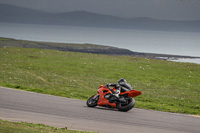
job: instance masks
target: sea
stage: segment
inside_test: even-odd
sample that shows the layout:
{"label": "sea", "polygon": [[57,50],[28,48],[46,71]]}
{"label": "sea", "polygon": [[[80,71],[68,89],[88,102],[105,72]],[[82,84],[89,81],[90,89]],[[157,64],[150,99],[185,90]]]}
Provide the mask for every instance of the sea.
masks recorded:
{"label": "sea", "polygon": [[195,63],[200,64],[200,37],[200,33],[186,32],[155,31],[137,30],[129,29],[122,29],[104,28],[82,27],[65,26],[47,25],[22,24],[7,23],[0,23],[0,37],[6,37],[25,40],[40,41],[54,42],[69,43],[75,43],[84,44],[88,43],[92,44],[96,44],[128,49],[135,52],[155,53],[162,54],[178,55],[199,57],[195,59],[177,59],[171,61],[186,62]]}

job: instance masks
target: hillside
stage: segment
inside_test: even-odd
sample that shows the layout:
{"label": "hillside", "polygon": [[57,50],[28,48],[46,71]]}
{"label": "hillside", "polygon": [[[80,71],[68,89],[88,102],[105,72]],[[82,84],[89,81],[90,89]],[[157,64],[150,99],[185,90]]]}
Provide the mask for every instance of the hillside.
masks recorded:
{"label": "hillside", "polygon": [[0,4],[0,22],[9,23],[13,23],[34,24],[57,25],[78,26],[91,27],[112,28],[119,28],[136,29],[143,30],[174,31],[196,32],[200,32],[200,20],[192,21],[182,21],[164,20],[160,20],[149,18],[144,17],[130,18],[122,18],[114,16],[94,13],[83,11],[66,12],[62,13],[49,13],[30,9],[26,8],[9,5],[4,4]]}
{"label": "hillside", "polygon": [[[143,53],[131,51],[131,50],[114,47],[101,45],[89,44],[80,44],[62,43],[43,42],[34,41],[20,40],[18,40],[10,38],[1,38],[0,36],[0,47],[17,47],[30,48],[47,49],[63,51],[79,52],[97,54],[105,54],[109,55],[126,56],[138,57],[149,58],[154,59],[165,60],[168,58],[200,58],[198,57],[185,56],[173,55],[159,54],[147,53]],[[165,58],[158,58],[160,57],[167,57]]]}
{"label": "hillside", "polygon": [[4,4],[0,4],[0,22],[9,23],[16,23],[33,24],[47,24],[48,22],[49,21],[45,19],[51,14],[44,12],[35,10],[26,8],[20,7]]}

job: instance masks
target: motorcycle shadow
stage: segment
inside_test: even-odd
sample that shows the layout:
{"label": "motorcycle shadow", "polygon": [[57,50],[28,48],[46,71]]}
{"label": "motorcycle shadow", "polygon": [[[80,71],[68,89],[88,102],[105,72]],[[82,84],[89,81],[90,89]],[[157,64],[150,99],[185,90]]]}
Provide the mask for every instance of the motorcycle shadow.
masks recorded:
{"label": "motorcycle shadow", "polygon": [[[110,111],[114,111],[121,112],[119,110],[115,108],[111,108],[107,107],[95,106],[97,107],[89,107],[91,109],[106,110]],[[87,106],[83,106],[85,107],[89,108]]]}

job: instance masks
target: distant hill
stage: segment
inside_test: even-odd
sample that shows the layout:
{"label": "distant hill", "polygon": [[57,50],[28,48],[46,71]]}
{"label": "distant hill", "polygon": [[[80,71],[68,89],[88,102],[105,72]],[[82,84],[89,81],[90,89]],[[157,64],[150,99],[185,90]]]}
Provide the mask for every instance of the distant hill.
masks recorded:
{"label": "distant hill", "polygon": [[130,50],[127,49],[114,47],[101,45],[89,44],[83,44],[65,43],[46,42],[32,41],[22,40],[18,40],[10,38],[4,38],[0,37],[0,47],[18,47],[29,48],[46,49],[63,51],[80,52],[84,53],[99,54],[115,55],[120,56],[125,56],[140,57],[154,59],[165,60],[170,59],[185,58],[189,58],[193,59],[198,58],[199,60],[199,57],[183,56],[175,55],[157,54],[150,53],[134,52]]}
{"label": "distant hill", "polygon": [[26,8],[20,7],[4,4],[0,4],[0,22],[13,23],[29,23],[36,24],[38,23],[45,24],[45,19],[49,16],[51,16],[51,14],[44,12],[30,9]]}
{"label": "distant hill", "polygon": [[60,13],[49,13],[26,8],[20,7],[4,4],[0,4],[0,22],[9,23],[14,23],[35,24],[56,25],[78,26],[91,27],[113,28],[125,28],[129,29],[148,30],[169,31],[177,31],[196,32],[200,32],[200,20],[192,21],[181,21],[163,20],[159,20],[145,17],[129,18],[122,18],[114,16],[94,13],[83,11],[79,11]]}

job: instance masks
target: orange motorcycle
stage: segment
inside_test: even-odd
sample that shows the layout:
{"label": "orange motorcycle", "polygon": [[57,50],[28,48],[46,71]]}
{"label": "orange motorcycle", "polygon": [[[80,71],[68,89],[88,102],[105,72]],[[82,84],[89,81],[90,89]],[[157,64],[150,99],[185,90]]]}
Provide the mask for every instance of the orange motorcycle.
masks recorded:
{"label": "orange motorcycle", "polygon": [[114,90],[115,92],[116,90],[114,87],[112,91],[109,87],[102,85],[101,85],[98,90],[97,93],[99,93],[91,97],[87,100],[87,106],[90,107],[101,106],[105,107],[116,108],[120,111],[124,111],[124,112],[128,111],[134,107],[135,103],[135,101],[133,97],[135,97],[142,94],[142,92],[137,90],[129,89],[129,90],[124,92],[120,92],[119,97],[116,97],[112,95]]}

